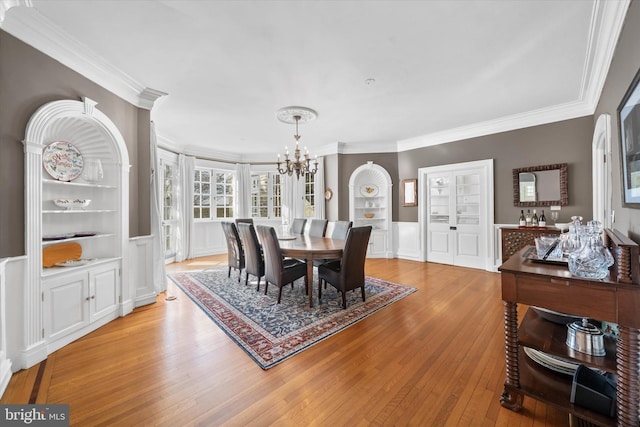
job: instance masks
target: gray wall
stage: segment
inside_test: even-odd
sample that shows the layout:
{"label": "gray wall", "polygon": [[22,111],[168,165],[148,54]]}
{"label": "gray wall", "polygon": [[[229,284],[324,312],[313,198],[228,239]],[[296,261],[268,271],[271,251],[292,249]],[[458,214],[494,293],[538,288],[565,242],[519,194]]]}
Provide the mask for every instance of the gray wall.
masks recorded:
{"label": "gray wall", "polygon": [[350,176],[355,169],[370,160],[386,168],[393,180],[393,221],[418,222],[418,207],[401,207],[400,184],[403,179],[418,178],[418,168],[489,159],[494,159],[495,223],[517,223],[521,208],[513,206],[513,190],[512,169],[516,168],[557,163],[568,163],[568,177],[569,205],[562,207],[560,222],[567,220],[573,215],[580,215],[587,219],[591,218],[592,206],[591,159],[591,144],[594,125],[592,116],[527,128],[396,153],[355,154],[339,155],[337,159],[328,156],[324,165],[330,164],[330,168],[338,168],[340,182],[339,219],[346,220],[349,216],[348,184]]}
{"label": "gray wall", "polygon": [[0,242],[0,258],[24,255],[24,155],[22,142],[29,118],[41,105],[54,100],[70,99],[79,100],[85,96],[98,102],[97,108],[108,116],[118,128],[126,142],[132,167],[130,174],[130,236],[149,235],[150,228],[149,205],[149,112],[136,107],[42,53],[0,30],[0,147],[2,151],[0,158]]}
{"label": "gray wall", "polygon": [[[592,116],[517,130],[398,153],[399,171],[399,180],[417,177],[418,168],[487,159],[494,159],[494,223],[517,223],[521,208],[513,206],[513,188],[512,169],[531,166],[560,163],[568,163],[568,181],[569,205],[561,208],[560,220],[568,220],[573,215],[581,215],[586,219],[592,216],[591,144],[594,125]],[[418,207],[399,207],[398,221],[418,221]]]}
{"label": "gray wall", "polygon": [[612,207],[615,212],[615,220],[614,227],[628,235],[635,241],[640,243],[640,209],[622,208],[621,154],[620,145],[619,124],[617,109],[624,95],[640,67],[640,21],[640,2],[633,0],[628,11],[623,29],[618,42],[610,69],[594,117],[595,121],[602,114],[611,114],[612,157],[613,181]]}

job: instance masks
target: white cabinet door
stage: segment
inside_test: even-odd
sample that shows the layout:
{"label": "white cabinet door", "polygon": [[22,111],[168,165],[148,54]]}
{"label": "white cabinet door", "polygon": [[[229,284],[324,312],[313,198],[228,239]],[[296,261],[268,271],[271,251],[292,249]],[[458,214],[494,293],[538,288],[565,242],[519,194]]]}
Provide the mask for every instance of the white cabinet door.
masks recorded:
{"label": "white cabinet door", "polygon": [[68,335],[86,326],[89,323],[88,306],[85,301],[88,296],[88,278],[86,272],[78,272],[80,273],[44,280],[46,320],[45,330],[49,340],[54,341],[61,337]]}
{"label": "white cabinet door", "polygon": [[427,178],[427,192],[428,196],[427,203],[427,260],[433,262],[452,264],[454,263],[454,236],[450,227],[455,226],[454,218],[451,217],[451,212],[455,210],[455,206],[452,210],[452,199],[455,201],[455,196],[452,198],[452,192],[456,189],[451,186],[452,173],[448,172],[438,173],[429,174]]}
{"label": "white cabinet door", "polygon": [[367,257],[375,258],[384,257],[386,256],[387,248],[386,231],[382,230],[372,230],[368,246]]}
{"label": "white cabinet door", "polygon": [[92,322],[105,316],[117,312],[119,297],[119,268],[115,265],[111,264],[96,270],[89,272],[89,283],[90,321]]}
{"label": "white cabinet door", "polygon": [[485,220],[483,204],[487,203],[484,187],[483,169],[438,170],[427,174],[427,200],[426,219],[427,223],[426,244],[426,261],[450,264],[467,267],[478,268],[483,268],[486,254],[485,235],[483,225]]}

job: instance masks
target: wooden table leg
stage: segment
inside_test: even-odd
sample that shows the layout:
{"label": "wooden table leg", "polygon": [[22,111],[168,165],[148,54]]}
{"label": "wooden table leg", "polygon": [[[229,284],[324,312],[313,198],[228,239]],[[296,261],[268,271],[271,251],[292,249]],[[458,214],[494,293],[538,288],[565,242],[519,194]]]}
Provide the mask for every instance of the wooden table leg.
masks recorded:
{"label": "wooden table leg", "polygon": [[520,389],[519,374],[519,356],[518,333],[517,304],[512,302],[503,301],[504,307],[505,341],[506,379],[504,390],[500,398],[500,404],[504,407],[514,411],[521,411],[524,395],[515,389]]}
{"label": "wooden table leg", "polygon": [[306,260],[307,264],[307,291],[309,299],[309,308],[313,307],[313,257],[310,257],[312,258]]}
{"label": "wooden table leg", "polygon": [[619,335],[617,341],[617,351],[616,355],[617,361],[617,416],[618,426],[638,426],[639,418],[640,388],[640,381],[638,369],[640,345],[640,329],[632,328],[619,325]]}

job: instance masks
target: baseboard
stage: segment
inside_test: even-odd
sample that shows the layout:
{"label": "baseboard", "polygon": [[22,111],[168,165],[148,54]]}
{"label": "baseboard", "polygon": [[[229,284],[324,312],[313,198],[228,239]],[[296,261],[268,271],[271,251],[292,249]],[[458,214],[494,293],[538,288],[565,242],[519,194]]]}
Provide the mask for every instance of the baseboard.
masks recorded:
{"label": "baseboard", "polygon": [[8,385],[12,375],[11,366],[11,361],[8,359],[6,359],[3,351],[0,355],[0,397],[2,397]]}
{"label": "baseboard", "polygon": [[46,359],[48,355],[46,341],[42,340],[34,345],[26,349],[21,352],[19,367],[21,369],[27,369]]}
{"label": "baseboard", "polygon": [[135,303],[135,307],[140,307],[142,306],[151,304],[156,302],[157,293],[153,292],[149,294],[136,297]]}

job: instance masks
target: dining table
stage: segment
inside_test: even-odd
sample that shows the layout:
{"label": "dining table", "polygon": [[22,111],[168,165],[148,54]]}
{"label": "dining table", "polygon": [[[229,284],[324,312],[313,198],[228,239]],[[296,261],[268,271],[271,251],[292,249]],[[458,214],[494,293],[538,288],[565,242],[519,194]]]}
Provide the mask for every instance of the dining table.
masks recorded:
{"label": "dining table", "polygon": [[299,259],[305,259],[307,266],[307,291],[309,298],[309,307],[313,307],[313,259],[341,259],[345,241],[341,239],[336,239],[328,237],[318,237],[301,234],[301,235],[284,234],[278,236],[281,251],[284,256]]}

